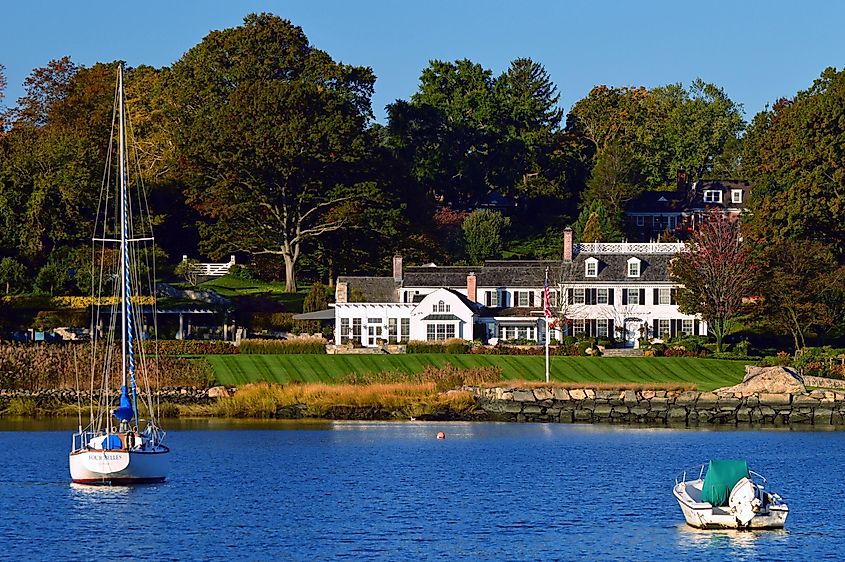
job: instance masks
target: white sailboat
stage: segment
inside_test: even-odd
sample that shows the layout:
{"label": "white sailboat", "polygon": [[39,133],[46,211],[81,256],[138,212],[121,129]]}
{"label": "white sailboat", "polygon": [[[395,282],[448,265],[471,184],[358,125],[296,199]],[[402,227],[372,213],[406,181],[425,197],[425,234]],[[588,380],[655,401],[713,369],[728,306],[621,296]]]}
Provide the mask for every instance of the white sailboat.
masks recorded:
{"label": "white sailboat", "polygon": [[[79,430],[74,434],[69,460],[71,478],[75,483],[117,485],[163,482],[166,477],[170,449],[164,444],[165,434],[156,421],[156,405],[150,390],[149,365],[136,331],[143,326],[143,299],[139,298],[142,278],[146,275],[151,291],[153,286],[151,275],[139,265],[138,259],[152,248],[153,240],[148,218],[143,216],[143,195],[130,196],[126,111],[124,103],[123,64],[118,67],[116,102],[112,130],[117,120],[118,168],[119,181],[114,194],[110,194],[111,159],[113,140],[110,144],[96,230],[93,240],[94,264],[113,263],[116,269],[113,273],[92,274],[94,297],[94,310],[110,317],[109,328],[105,334],[100,333],[96,319],[92,324],[92,369],[91,376],[92,404],[88,427],[83,427],[80,419]],[[121,383],[118,407],[111,403],[112,382],[118,369]],[[100,383],[99,401],[94,405],[94,386],[97,379]],[[103,294],[111,282],[111,296]],[[139,418],[143,409],[146,419]],[[155,316],[155,307],[152,299],[152,312]]]}

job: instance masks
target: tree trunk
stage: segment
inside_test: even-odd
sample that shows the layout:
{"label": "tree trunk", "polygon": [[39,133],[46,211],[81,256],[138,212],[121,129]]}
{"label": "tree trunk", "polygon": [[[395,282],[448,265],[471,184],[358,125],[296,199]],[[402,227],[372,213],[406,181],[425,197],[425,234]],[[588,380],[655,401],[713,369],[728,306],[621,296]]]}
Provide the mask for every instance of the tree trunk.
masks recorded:
{"label": "tree trunk", "polygon": [[284,253],[283,256],[285,264],[285,274],[286,286],[285,291],[289,293],[295,293],[297,289],[296,283],[295,260],[294,256],[288,253]]}

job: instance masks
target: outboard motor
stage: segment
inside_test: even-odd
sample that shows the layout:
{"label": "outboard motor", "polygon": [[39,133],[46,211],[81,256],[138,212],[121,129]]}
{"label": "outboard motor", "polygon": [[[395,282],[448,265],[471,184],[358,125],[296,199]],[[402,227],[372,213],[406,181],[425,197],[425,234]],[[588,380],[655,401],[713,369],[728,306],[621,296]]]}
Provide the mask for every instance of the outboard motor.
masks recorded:
{"label": "outboard motor", "polygon": [[730,511],[736,518],[741,527],[746,527],[760,510],[762,503],[757,494],[757,486],[748,478],[741,478],[735,485],[731,491],[729,498],[729,504]]}

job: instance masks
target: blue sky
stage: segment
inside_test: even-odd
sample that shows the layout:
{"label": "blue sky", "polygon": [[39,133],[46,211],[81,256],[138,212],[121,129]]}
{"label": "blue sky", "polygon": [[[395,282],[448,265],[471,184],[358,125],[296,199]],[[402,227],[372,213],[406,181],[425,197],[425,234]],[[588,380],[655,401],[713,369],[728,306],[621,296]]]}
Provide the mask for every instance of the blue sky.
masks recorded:
{"label": "blue sky", "polygon": [[530,57],[544,65],[558,87],[565,111],[596,84],[654,86],[680,82],[687,86],[697,76],[721,86],[734,101],[743,104],[748,119],[774,100],[807,88],[826,66],[845,67],[845,2],[831,1],[660,1],[593,1],[405,0],[264,1],[248,0],[146,0],[142,2],[67,1],[28,1],[4,3],[0,28],[0,64],[4,64],[9,82],[5,103],[10,104],[22,94],[22,82],[32,69],[67,54],[79,65],[121,59],[132,65],[170,66],[211,30],[237,26],[248,12],[270,11],[302,27],[312,44],[344,63],[372,66],[378,79],[372,105],[378,121],[384,121],[384,105],[398,98],[407,99],[416,91],[419,75],[430,59],[453,60],[466,57],[500,74],[515,57]]}

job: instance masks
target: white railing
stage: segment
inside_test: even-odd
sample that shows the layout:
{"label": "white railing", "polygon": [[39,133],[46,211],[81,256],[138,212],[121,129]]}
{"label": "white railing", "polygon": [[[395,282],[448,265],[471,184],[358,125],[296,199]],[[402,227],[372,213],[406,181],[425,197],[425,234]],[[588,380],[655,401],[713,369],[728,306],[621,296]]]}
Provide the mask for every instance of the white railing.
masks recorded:
{"label": "white railing", "polygon": [[[191,273],[201,276],[210,277],[221,277],[227,275],[232,266],[236,264],[234,255],[232,255],[229,262],[219,263],[197,263],[191,265]],[[183,254],[183,261],[187,261],[188,257]]]}
{"label": "white railing", "polygon": [[615,243],[595,242],[593,243],[584,243],[574,244],[574,253],[604,254],[631,254],[635,253],[658,254],[674,254],[685,250],[685,244],[682,242],[664,243],[652,242],[627,242]]}

